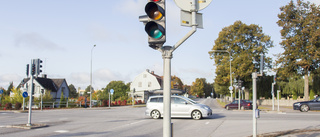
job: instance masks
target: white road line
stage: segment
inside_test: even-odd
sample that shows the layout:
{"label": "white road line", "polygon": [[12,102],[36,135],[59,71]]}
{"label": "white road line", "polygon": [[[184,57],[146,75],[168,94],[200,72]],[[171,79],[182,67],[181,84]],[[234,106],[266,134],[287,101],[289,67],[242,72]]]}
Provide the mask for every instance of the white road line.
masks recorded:
{"label": "white road line", "polygon": [[70,131],[66,130],[56,130],[58,131],[53,131],[59,133],[65,133]]}

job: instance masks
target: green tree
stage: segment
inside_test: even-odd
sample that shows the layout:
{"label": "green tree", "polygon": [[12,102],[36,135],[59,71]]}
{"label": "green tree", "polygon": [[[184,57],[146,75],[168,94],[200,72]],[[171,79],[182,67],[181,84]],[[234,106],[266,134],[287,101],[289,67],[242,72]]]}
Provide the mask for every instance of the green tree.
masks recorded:
{"label": "green tree", "polygon": [[200,97],[204,97],[211,96],[212,89],[212,85],[209,83],[207,83],[205,78],[198,78],[195,80],[196,81],[192,83],[191,89],[190,91],[191,95],[196,95]]}
{"label": "green tree", "polygon": [[[260,59],[260,54],[266,54],[269,48],[273,47],[273,43],[271,40],[270,36],[264,34],[261,27],[255,24],[247,25],[237,20],[234,24],[224,28],[220,32],[218,37],[215,41],[212,50],[208,52],[211,56],[211,59],[214,59],[216,65],[217,65],[215,73],[216,73],[215,84],[215,91],[220,94],[224,95],[229,94],[228,88],[230,85],[230,59],[229,55],[231,55],[232,61],[231,69],[232,73],[232,77],[244,81],[244,85],[247,90],[253,85],[251,84],[252,78],[251,74],[255,71],[254,69],[253,58]],[[267,57],[265,59],[265,66],[270,68],[271,58]],[[216,52],[213,50],[227,50],[230,54],[223,52]]]}
{"label": "green tree", "polygon": [[301,0],[299,0],[295,3],[291,0],[288,4],[280,8],[281,13],[278,16],[279,20],[277,23],[281,28],[282,26],[281,35],[283,40],[280,44],[284,49],[286,51],[279,55],[276,62],[279,67],[277,70],[279,77],[283,79],[288,78],[291,74],[296,74],[304,76],[304,99],[307,100],[309,99],[309,74],[314,72],[315,70],[319,68],[320,58],[320,19],[320,6],[316,6],[315,4],[310,4],[310,2],[304,2]]}
{"label": "green tree", "polygon": [[105,89],[110,89],[108,90],[113,89],[114,91],[113,96],[113,100],[120,99],[120,98],[123,99],[127,99],[128,97],[127,91],[128,93],[130,90],[130,86],[126,85],[123,81],[111,81],[106,87]]}
{"label": "green tree", "polygon": [[69,93],[69,97],[72,98],[77,98],[78,96],[77,90],[76,89],[73,84],[71,84],[68,86],[70,91]]}
{"label": "green tree", "polygon": [[9,96],[12,88],[14,87],[13,84],[13,82],[10,82],[10,84],[7,90],[4,90],[4,93],[2,94],[7,95]]}

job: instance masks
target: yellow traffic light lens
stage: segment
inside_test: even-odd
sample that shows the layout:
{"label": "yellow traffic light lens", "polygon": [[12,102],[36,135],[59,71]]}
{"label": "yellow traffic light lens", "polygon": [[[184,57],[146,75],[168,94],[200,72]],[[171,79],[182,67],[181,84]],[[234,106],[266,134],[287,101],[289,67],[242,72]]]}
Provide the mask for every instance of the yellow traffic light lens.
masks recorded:
{"label": "yellow traffic light lens", "polygon": [[148,17],[154,20],[158,20],[162,19],[165,15],[164,14],[164,10],[159,6],[157,4],[153,2],[149,2],[146,6],[145,8],[146,14],[147,12]]}
{"label": "yellow traffic light lens", "polygon": [[150,16],[151,16],[152,19],[157,20],[161,19],[163,15],[162,15],[160,11],[156,10],[157,11],[153,11]]}

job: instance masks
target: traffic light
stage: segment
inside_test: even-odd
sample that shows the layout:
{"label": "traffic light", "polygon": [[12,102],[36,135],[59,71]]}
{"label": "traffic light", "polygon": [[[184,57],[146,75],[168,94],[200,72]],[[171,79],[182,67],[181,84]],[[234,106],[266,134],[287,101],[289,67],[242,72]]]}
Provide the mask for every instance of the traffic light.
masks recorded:
{"label": "traffic light", "polygon": [[28,78],[29,75],[29,64],[27,64],[26,67],[26,74]]}
{"label": "traffic light", "polygon": [[33,63],[31,67],[31,76],[35,75],[36,69],[36,67],[34,63]]}
{"label": "traffic light", "polygon": [[139,20],[145,24],[145,30],[148,35],[148,42],[150,47],[154,49],[158,49],[161,48],[166,41],[166,34],[165,27],[166,23],[165,18],[165,0],[148,0],[148,2],[145,7],[145,11],[147,15],[141,16],[140,15]]}
{"label": "traffic light", "polygon": [[39,59],[36,59],[36,75],[38,75],[43,71],[41,70],[42,66],[41,64],[43,61]]}

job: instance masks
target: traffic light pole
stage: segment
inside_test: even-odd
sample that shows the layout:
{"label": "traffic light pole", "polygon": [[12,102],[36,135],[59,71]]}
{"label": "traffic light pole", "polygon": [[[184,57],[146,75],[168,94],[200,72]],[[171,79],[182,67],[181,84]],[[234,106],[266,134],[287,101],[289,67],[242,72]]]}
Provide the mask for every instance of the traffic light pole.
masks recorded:
{"label": "traffic light pole", "polygon": [[[196,4],[193,4],[192,7],[193,8],[192,13],[192,30],[187,33],[183,38],[176,43],[173,47],[169,46],[163,46],[162,48],[158,49],[162,54],[163,59],[164,63],[164,69],[163,67],[164,73],[163,71],[164,76],[163,80],[163,89],[164,105],[163,128],[163,136],[166,137],[172,137],[172,128],[173,130],[171,123],[171,65],[172,53],[184,42],[192,35],[196,32],[197,27],[196,18],[196,12],[197,12],[196,8]],[[192,0],[195,1],[192,3],[196,3],[196,0]]]}
{"label": "traffic light pole", "polygon": [[[29,106],[28,121],[27,126],[32,126],[31,121],[32,110],[32,106],[33,98],[32,98],[34,90],[34,85],[33,81],[34,77],[32,74],[30,79],[31,83],[31,89],[29,97]],[[33,64],[32,62],[31,64]]]}

